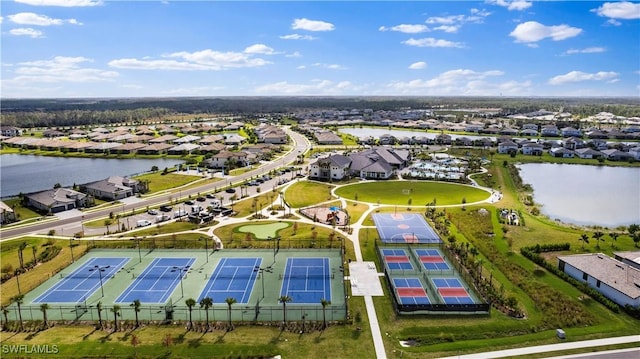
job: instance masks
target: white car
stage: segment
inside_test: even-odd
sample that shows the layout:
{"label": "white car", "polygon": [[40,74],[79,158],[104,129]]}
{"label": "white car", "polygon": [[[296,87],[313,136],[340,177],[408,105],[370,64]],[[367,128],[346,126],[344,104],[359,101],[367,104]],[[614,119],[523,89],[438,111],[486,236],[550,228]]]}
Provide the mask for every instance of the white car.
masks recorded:
{"label": "white car", "polygon": [[143,227],[151,225],[152,223],[151,221],[144,219],[146,220],[138,220],[136,224],[137,227]]}

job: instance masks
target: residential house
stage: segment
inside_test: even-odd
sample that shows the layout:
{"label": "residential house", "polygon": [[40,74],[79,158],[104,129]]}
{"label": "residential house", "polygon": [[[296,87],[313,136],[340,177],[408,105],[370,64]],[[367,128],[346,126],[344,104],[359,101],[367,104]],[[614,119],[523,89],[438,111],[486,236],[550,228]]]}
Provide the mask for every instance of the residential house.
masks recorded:
{"label": "residential house", "polygon": [[173,143],[176,144],[182,144],[196,142],[202,139],[201,138],[201,137],[193,135],[187,135],[182,137],[181,137],[174,140]]}
{"label": "residential house", "polygon": [[538,135],[538,131],[533,129],[524,129],[520,131],[520,135],[522,136],[533,137],[537,137]]}
{"label": "residential house", "polygon": [[166,134],[148,141],[152,144],[159,143],[173,143],[176,139],[177,141],[178,137],[170,134]]}
{"label": "residential house", "polygon": [[498,144],[498,153],[503,154],[507,154],[516,153],[518,150],[518,146],[515,142],[511,141],[503,141]]}
{"label": "residential house", "polygon": [[343,141],[341,137],[334,133],[329,131],[321,131],[323,132],[319,132],[315,133],[315,138],[317,143],[323,145],[339,145],[343,144]]}
{"label": "residential house", "polygon": [[204,161],[205,165],[210,168],[226,169],[246,166],[248,163],[247,153],[242,151],[234,152],[224,150],[214,155],[210,158]]}
{"label": "residential house", "polygon": [[585,283],[619,305],[624,306],[629,305],[635,308],[640,308],[640,269],[600,253],[594,253],[592,254],[583,254],[558,257],[558,265],[559,269],[571,277],[581,282]]}
{"label": "residential house", "polygon": [[22,134],[22,129],[16,127],[10,126],[0,126],[0,135],[8,137],[14,137],[21,136]]}
{"label": "residential house", "polygon": [[531,130],[536,131],[537,134],[538,129],[538,125],[533,123],[525,123],[527,124],[523,124],[522,127],[523,130]]}
{"label": "residential house", "polygon": [[640,269],[640,251],[634,251],[632,252],[615,252],[613,253],[616,260],[620,261],[631,266],[635,268]]}
{"label": "residential house", "polygon": [[586,148],[581,148],[574,151],[577,157],[584,159],[595,159],[603,157],[602,153],[596,150],[592,149],[588,147],[584,147]]}
{"label": "residential house", "polygon": [[553,125],[543,125],[540,132],[541,136],[546,137],[557,137],[561,134],[560,133],[558,129],[557,126]]}
{"label": "residential house", "polygon": [[112,176],[108,178],[98,181],[80,185],[80,190],[97,198],[113,201],[132,196],[141,191],[141,183],[136,180],[119,176]]}
{"label": "residential house", "polygon": [[529,155],[540,156],[542,155],[544,150],[543,145],[538,143],[531,142],[522,145],[522,153],[525,155]]}
{"label": "residential house", "polygon": [[351,162],[350,171],[352,175],[365,179],[389,179],[395,172],[392,166],[376,153],[372,152],[365,153],[361,152],[359,153],[353,153],[349,155]]}
{"label": "residential house", "polygon": [[327,157],[320,158],[315,162],[310,164],[310,168],[309,177],[313,179],[324,180],[341,180],[349,176],[350,170],[351,159],[345,155],[334,154]]}
{"label": "residential house", "polygon": [[629,149],[628,153],[636,160],[640,160],[640,146],[636,146]]}
{"label": "residential house", "polygon": [[571,150],[575,150],[580,148],[584,148],[586,145],[585,141],[579,138],[575,137],[571,137],[566,139],[563,141],[563,147],[564,147]]}
{"label": "residential house", "polygon": [[573,158],[575,154],[573,150],[567,149],[563,147],[554,147],[550,149],[549,150],[549,154],[554,157],[565,158]]}
{"label": "residential house", "polygon": [[5,203],[4,202],[0,201],[0,224],[10,223],[15,221],[16,220],[16,216],[14,211],[10,206]]}
{"label": "residential house", "polygon": [[201,145],[209,145],[213,143],[220,143],[224,142],[224,136],[222,135],[209,135],[199,140],[198,143]]}
{"label": "residential house", "polygon": [[137,152],[140,154],[149,154],[154,155],[166,153],[169,149],[173,147],[173,145],[166,143],[153,143],[155,144],[150,144],[145,147],[138,150]]}
{"label": "residential house", "polygon": [[81,208],[86,206],[87,196],[86,194],[65,188],[57,188],[49,190],[34,193],[25,195],[25,201],[26,205],[47,213],[56,213],[72,209]]}
{"label": "residential house", "polygon": [[171,155],[184,155],[189,154],[196,150],[200,148],[200,146],[196,144],[188,143],[185,143],[172,147],[167,150],[167,153]]}
{"label": "residential house", "polygon": [[238,146],[245,142],[246,140],[244,137],[237,134],[227,134],[229,135],[225,135],[224,143],[227,145],[232,146]]}
{"label": "residential house", "polygon": [[621,161],[633,159],[633,155],[627,152],[623,152],[619,150],[615,149],[609,149],[601,151],[605,158],[605,159],[615,161]]}
{"label": "residential house", "polygon": [[571,127],[565,127],[561,129],[561,133],[562,137],[582,137],[582,132],[579,130],[575,128]]}

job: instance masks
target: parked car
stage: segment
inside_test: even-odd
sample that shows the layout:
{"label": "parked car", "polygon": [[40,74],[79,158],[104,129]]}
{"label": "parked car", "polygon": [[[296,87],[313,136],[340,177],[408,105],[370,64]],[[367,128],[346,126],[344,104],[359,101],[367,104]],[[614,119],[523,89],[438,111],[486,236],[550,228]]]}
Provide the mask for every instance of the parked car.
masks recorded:
{"label": "parked car", "polygon": [[157,215],[158,213],[158,211],[153,209],[149,210],[146,212],[150,215]]}
{"label": "parked car", "polygon": [[233,188],[229,188],[224,191],[227,193],[236,193],[236,190]]}
{"label": "parked car", "polygon": [[206,194],[206,198],[212,199],[216,198],[214,194]]}
{"label": "parked car", "polygon": [[170,219],[170,216],[165,214],[161,214],[163,215],[158,215],[156,218],[156,223],[162,222],[166,221]]}
{"label": "parked car", "polygon": [[180,209],[180,210],[174,212],[174,218],[178,218],[183,217],[187,215],[187,212],[184,210]]}
{"label": "parked car", "polygon": [[195,199],[199,202],[203,202],[206,201],[206,198],[201,196],[202,197],[198,197]]}
{"label": "parked car", "polygon": [[151,221],[144,219],[146,220],[138,220],[136,224],[137,227],[143,227],[151,225],[152,223]]}
{"label": "parked car", "polygon": [[164,205],[159,208],[161,210],[159,211],[166,212],[170,212],[172,211],[172,207],[170,206]]}
{"label": "parked car", "polygon": [[193,205],[194,203],[194,201],[190,200],[188,200],[184,202],[186,205]]}

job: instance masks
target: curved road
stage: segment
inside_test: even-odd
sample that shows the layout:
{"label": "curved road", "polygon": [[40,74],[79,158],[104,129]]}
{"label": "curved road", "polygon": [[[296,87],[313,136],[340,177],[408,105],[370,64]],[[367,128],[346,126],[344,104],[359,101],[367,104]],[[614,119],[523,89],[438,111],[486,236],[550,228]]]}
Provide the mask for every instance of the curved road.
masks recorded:
{"label": "curved road", "polygon": [[[246,180],[254,176],[263,174],[275,169],[280,168],[296,160],[298,155],[302,154],[311,148],[311,144],[304,135],[285,129],[294,144],[293,148],[285,155],[260,167],[236,176],[226,176],[224,185],[220,182],[212,183],[193,187],[186,189],[180,191],[180,197],[185,198],[190,195],[194,196],[200,193],[210,192],[217,188],[218,190],[222,188],[230,187],[234,184],[242,183]],[[67,225],[76,225],[79,229],[82,221],[89,221],[107,216],[110,212],[114,212],[114,207],[109,207],[104,209],[90,212],[82,213],[65,218],[49,219],[40,223],[34,223],[0,230],[0,240],[3,241],[33,233],[41,233],[46,232],[51,229]],[[175,199],[176,191],[172,191],[174,192],[140,200],[135,203],[125,204],[117,208],[117,212],[125,212],[134,208],[154,207],[163,204],[169,203],[171,199]]]}

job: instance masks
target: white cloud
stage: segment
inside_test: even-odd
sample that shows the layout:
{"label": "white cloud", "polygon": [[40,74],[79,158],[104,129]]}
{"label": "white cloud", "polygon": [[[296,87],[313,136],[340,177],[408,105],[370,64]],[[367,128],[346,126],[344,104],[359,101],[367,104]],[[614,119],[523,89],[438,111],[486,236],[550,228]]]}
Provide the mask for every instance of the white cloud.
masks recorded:
{"label": "white cloud", "polygon": [[100,0],[15,0],[15,2],[21,3],[34,6],[47,6],[70,7],[81,7],[98,6],[104,3]]}
{"label": "white cloud", "polygon": [[428,27],[424,25],[420,24],[401,24],[389,28],[384,26],[379,27],[379,31],[393,31],[405,33],[421,33],[430,31]]}
{"label": "white cloud", "polygon": [[233,68],[247,68],[264,66],[272,63],[263,59],[252,57],[252,53],[228,52],[221,52],[209,49],[205,50],[192,52],[179,52],[163,55],[163,59],[158,59],[146,58],[140,59],[130,58],[116,59],[109,62],[109,66],[117,68],[148,70],[205,70],[214,71],[227,70]]}
{"label": "white cloud", "polygon": [[582,29],[565,25],[546,26],[535,21],[529,21],[524,23],[518,24],[514,30],[508,35],[515,38],[517,42],[523,42],[528,43],[540,41],[546,38],[550,38],[555,41],[564,40],[579,35],[582,31]]}
{"label": "white cloud", "polygon": [[162,94],[170,96],[206,96],[219,91],[224,90],[224,87],[220,86],[199,86],[201,87],[181,88],[177,88],[169,90],[163,91]]}
{"label": "white cloud", "polygon": [[336,28],[333,24],[327,22],[315,20],[311,20],[304,18],[298,18],[293,21],[292,28],[293,30],[299,29],[309,31],[332,31]]}
{"label": "white cloud", "polygon": [[512,10],[521,11],[526,9],[532,6],[532,3],[528,1],[522,0],[515,0],[511,1],[503,0],[488,0],[487,3],[504,7],[511,11]]}
{"label": "white cloud", "polygon": [[344,93],[352,88],[352,84],[348,81],[344,81],[336,82],[328,80],[321,80],[317,79],[308,84],[298,84],[285,81],[259,86],[255,88],[255,92],[263,94],[272,95],[286,94],[287,95],[339,95]]}
{"label": "white cloud", "polygon": [[427,67],[427,63],[423,61],[419,61],[421,62],[416,62],[411,64],[408,68],[414,70],[423,69]]}
{"label": "white cloud", "polygon": [[334,70],[343,70],[347,68],[343,66],[338,64],[333,64],[319,63],[315,63],[310,66],[312,66],[317,67]]}
{"label": "white cloud", "polygon": [[422,95],[480,95],[484,96],[505,94],[510,95],[520,95],[528,93],[531,87],[531,81],[519,82],[511,80],[502,82],[493,82],[492,79],[505,75],[502,71],[495,70],[480,72],[468,69],[459,69],[455,70],[447,71],[431,79],[417,79],[405,82],[392,82],[386,86],[395,94]]}
{"label": "white cloud", "polygon": [[436,27],[433,29],[443,31],[449,33],[455,33],[459,30],[460,26],[458,25],[443,25]]}
{"label": "white cloud", "polygon": [[599,16],[606,17],[613,19],[622,19],[626,20],[635,19],[640,19],[640,3],[633,3],[624,1],[620,2],[605,3],[597,9],[592,9],[591,12],[596,12]]}
{"label": "white cloud", "polygon": [[9,31],[10,34],[16,36],[28,36],[32,38],[40,38],[44,37],[44,35],[42,31],[36,30],[32,28],[14,28]]}
{"label": "white cloud", "polygon": [[57,56],[50,60],[43,60],[19,63],[14,72],[18,76],[7,81],[18,83],[46,83],[69,82],[79,83],[86,82],[93,82],[112,81],[120,75],[114,71],[106,71],[101,69],[80,67],[85,63],[93,61],[84,57],[73,57]]}
{"label": "white cloud", "polygon": [[9,21],[17,24],[24,25],[47,26],[62,25],[66,23],[77,25],[83,25],[74,19],[67,19],[67,20],[51,18],[45,15],[40,15],[35,13],[29,12],[23,12],[8,16]]}
{"label": "white cloud", "polygon": [[275,53],[274,49],[266,45],[262,44],[255,44],[248,47],[244,50],[245,53],[250,54],[261,54],[270,55],[275,54]]}
{"label": "white cloud", "polygon": [[447,40],[431,38],[425,38],[417,39],[411,38],[401,43],[411,46],[422,47],[438,47],[459,48],[463,48],[465,43],[453,42]]}
{"label": "white cloud", "polygon": [[595,73],[587,73],[580,71],[572,71],[563,75],[559,75],[549,79],[548,83],[552,85],[560,85],[568,83],[587,81],[603,81],[614,82],[618,79],[619,74],[615,72],[608,72],[602,71]]}
{"label": "white cloud", "polygon": [[310,35],[303,35],[295,33],[295,34],[284,35],[280,36],[281,39],[288,40],[314,40],[318,38]]}
{"label": "white cloud", "polygon": [[602,47],[588,47],[590,48],[578,49],[570,49],[564,52],[563,55],[581,54],[596,53],[601,53],[606,51],[606,49]]}
{"label": "white cloud", "polygon": [[285,55],[285,57],[293,58],[297,58],[302,57],[302,54],[300,52],[296,51],[295,52],[288,54]]}

